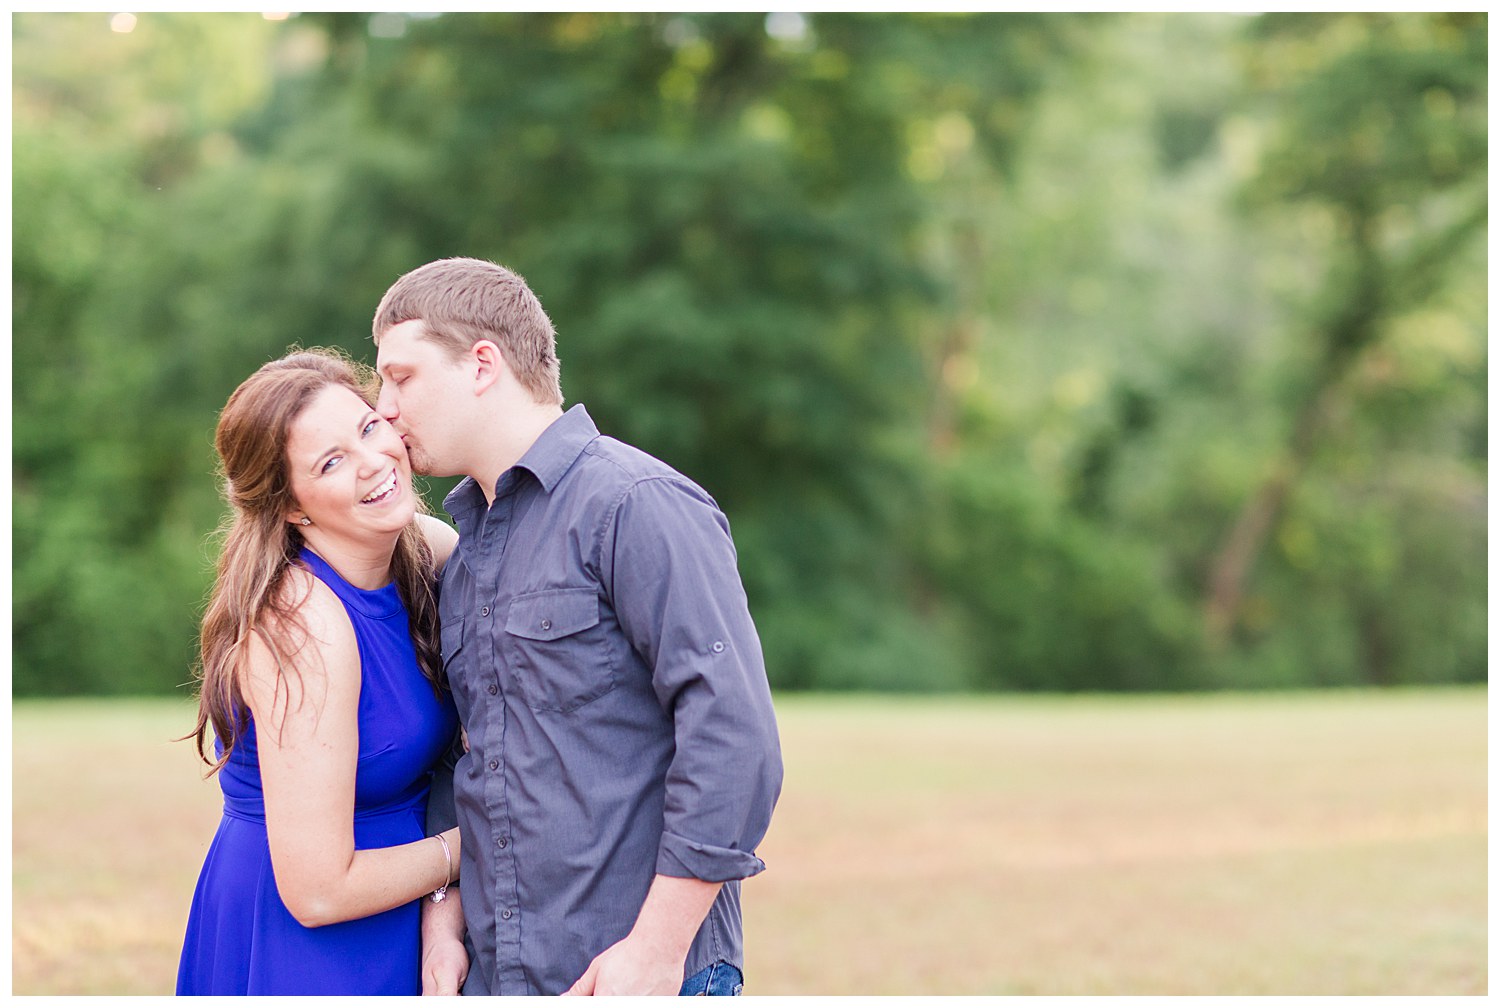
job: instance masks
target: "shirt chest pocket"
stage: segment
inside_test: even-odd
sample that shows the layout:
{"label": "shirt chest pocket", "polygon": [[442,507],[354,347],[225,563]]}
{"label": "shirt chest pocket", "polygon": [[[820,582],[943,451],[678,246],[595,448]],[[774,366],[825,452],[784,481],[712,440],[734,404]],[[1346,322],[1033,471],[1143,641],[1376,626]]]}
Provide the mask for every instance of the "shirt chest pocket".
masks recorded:
{"label": "shirt chest pocket", "polygon": [[536,710],[569,712],[608,693],[615,686],[604,629],[601,625],[599,597],[594,587],[551,589],[517,596],[509,604],[505,625],[504,644],[508,664],[529,705]]}

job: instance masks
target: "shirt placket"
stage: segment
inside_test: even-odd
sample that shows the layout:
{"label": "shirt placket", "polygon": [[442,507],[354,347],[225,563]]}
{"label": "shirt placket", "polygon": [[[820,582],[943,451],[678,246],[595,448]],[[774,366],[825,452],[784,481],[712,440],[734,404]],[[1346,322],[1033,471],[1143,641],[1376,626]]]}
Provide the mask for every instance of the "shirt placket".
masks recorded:
{"label": "shirt placket", "polygon": [[511,819],[506,783],[509,771],[505,742],[509,720],[503,676],[503,615],[498,606],[500,573],[513,528],[516,474],[510,471],[502,480],[494,503],[485,517],[480,553],[483,559],[474,605],[481,632],[476,636],[485,650],[477,667],[488,670],[483,686],[488,710],[482,721],[486,735],[485,795],[495,875],[492,893],[496,942],[494,994],[527,993],[521,955],[521,921]]}

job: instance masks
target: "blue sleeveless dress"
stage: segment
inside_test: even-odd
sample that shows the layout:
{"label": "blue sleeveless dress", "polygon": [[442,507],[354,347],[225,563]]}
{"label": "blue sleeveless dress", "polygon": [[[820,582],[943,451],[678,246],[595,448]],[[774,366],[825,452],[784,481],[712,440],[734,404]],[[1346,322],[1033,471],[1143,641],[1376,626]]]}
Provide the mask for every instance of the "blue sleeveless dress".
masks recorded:
{"label": "blue sleeveless dress", "polygon": [[[223,795],[223,815],[202,869],[189,915],[176,990],[178,995],[420,994],[420,900],[362,919],[310,929],[299,924],[283,904],[276,887],[268,844],[254,720],[218,775]],[[439,698],[419,670],[409,632],[408,615],[395,584],[371,592],[349,585],[320,557],[304,547],[301,561],[341,599],[354,627],[363,669],[358,714],[359,747],[353,833],[358,850],[393,846],[423,839],[431,769],[450,745],[458,724],[451,696]],[[442,856],[437,844],[432,844],[434,861]]]}

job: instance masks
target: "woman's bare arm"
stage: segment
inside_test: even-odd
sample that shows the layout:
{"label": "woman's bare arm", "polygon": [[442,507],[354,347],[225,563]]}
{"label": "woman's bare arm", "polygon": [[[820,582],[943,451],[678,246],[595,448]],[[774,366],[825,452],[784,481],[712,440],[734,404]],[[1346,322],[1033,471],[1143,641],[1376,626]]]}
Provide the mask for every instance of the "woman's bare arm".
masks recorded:
{"label": "woman's bare arm", "polygon": [[289,676],[278,675],[274,656],[264,641],[252,634],[243,686],[255,719],[272,865],[281,898],[298,922],[311,927],[368,916],[411,902],[457,876],[460,842],[456,828],[445,833],[452,854],[450,870],[440,842],[432,837],[395,847],[355,851],[353,829],[355,778],[359,746],[357,716],[361,678],[360,660],[353,628],[341,603],[327,586],[302,572],[293,571],[294,592],[306,592],[297,611],[309,634],[293,660]]}

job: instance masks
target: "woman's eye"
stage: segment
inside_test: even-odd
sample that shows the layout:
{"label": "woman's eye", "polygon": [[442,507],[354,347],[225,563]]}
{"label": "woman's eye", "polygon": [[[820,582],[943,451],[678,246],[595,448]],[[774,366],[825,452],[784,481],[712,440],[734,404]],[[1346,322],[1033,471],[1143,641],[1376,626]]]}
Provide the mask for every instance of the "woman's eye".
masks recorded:
{"label": "woman's eye", "polygon": [[325,474],[333,468],[341,458],[340,456],[332,456],[323,465],[319,472]]}
{"label": "woman's eye", "polygon": [[367,437],[375,427],[378,426],[379,420],[377,419],[372,419],[364,426],[362,434]]}

